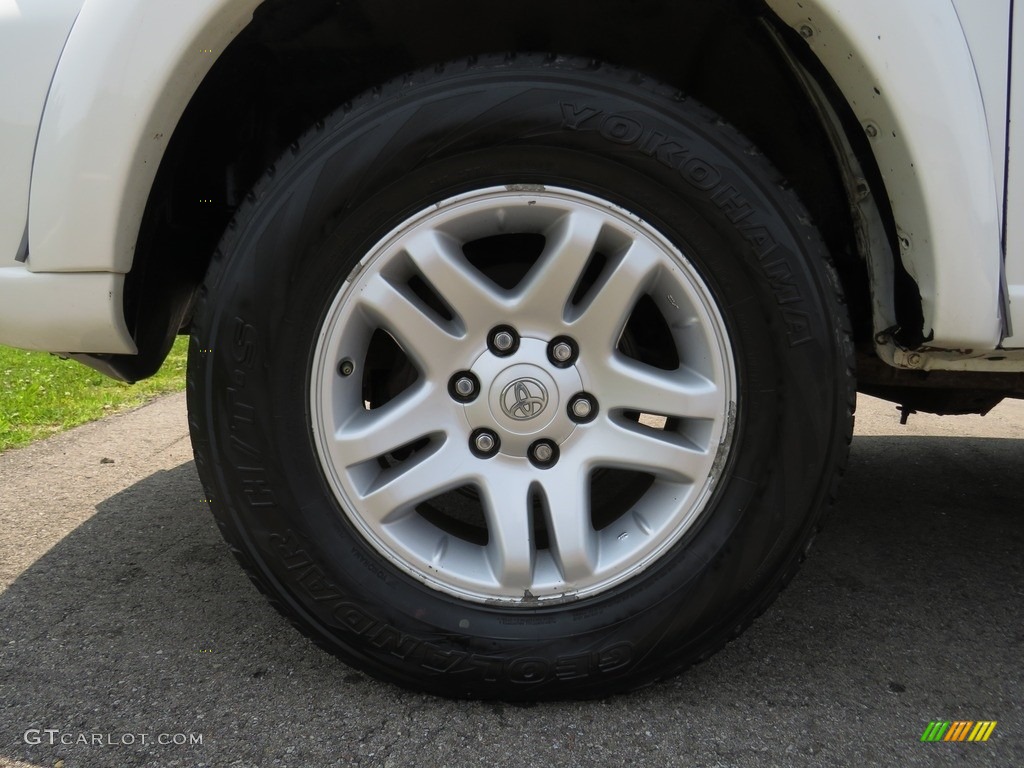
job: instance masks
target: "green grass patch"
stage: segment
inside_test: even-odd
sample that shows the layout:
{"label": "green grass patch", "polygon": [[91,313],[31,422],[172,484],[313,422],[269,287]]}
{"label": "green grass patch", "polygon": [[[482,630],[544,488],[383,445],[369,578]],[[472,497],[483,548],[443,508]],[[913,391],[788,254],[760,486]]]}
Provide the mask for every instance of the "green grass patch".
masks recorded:
{"label": "green grass patch", "polygon": [[161,370],[154,376],[133,385],[117,382],[74,361],[60,359],[50,354],[0,347],[0,451],[19,446],[69,428],[121,411],[141,405],[159,395],[184,389],[188,338],[179,336]]}

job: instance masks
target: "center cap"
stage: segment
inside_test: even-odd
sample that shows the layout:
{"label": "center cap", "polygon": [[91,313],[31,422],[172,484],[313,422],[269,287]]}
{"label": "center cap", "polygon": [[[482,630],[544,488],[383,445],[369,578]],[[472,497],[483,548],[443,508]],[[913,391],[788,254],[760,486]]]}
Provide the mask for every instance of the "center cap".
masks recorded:
{"label": "center cap", "polygon": [[525,377],[517,379],[505,386],[500,395],[500,406],[506,416],[515,421],[528,421],[542,415],[548,404],[548,391],[542,383],[534,378]]}
{"label": "center cap", "polygon": [[492,418],[501,429],[520,435],[535,434],[549,425],[558,411],[559,392],[557,384],[548,372],[539,366],[529,363],[512,364],[495,376],[489,389],[488,402]]}

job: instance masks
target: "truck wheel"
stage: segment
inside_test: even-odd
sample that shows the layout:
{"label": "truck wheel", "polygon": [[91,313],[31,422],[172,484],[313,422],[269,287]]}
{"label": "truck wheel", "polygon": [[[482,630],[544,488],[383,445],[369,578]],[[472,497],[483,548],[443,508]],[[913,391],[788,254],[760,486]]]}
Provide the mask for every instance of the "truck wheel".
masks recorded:
{"label": "truck wheel", "polygon": [[321,646],[380,679],[443,695],[516,699],[589,697],[634,688],[684,668],[726,643],[763,611],[792,575],[836,490],[850,440],[854,390],[849,322],[823,243],[798,200],[750,143],[705,107],[632,73],[572,58],[510,56],[469,61],[407,76],[349,103],[305,135],[256,186],[221,243],[196,307],[189,366],[190,425],[198,469],[222,532],[251,577],[278,609]]}

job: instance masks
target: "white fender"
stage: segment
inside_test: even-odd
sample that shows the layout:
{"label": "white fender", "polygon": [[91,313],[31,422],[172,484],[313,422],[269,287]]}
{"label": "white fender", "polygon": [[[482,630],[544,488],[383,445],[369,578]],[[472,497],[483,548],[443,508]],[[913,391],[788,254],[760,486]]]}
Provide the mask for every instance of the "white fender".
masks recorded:
{"label": "white fender", "polygon": [[[1002,329],[999,288],[1002,259],[999,186],[982,90],[964,31],[951,0],[766,0],[783,22],[801,33],[816,56],[828,70],[868,134],[894,212],[904,265],[920,286],[926,334],[935,334],[927,346],[948,349],[995,349],[1000,342]],[[1007,0],[997,0],[1005,9],[1003,28],[1007,29],[1009,16]]]}
{"label": "white fender", "polygon": [[33,169],[29,210],[30,270],[37,272],[129,271],[145,205],[165,148],[192,95],[218,56],[250,20],[259,0],[177,0],[168,3],[149,0],[87,0],[65,45],[44,110]]}

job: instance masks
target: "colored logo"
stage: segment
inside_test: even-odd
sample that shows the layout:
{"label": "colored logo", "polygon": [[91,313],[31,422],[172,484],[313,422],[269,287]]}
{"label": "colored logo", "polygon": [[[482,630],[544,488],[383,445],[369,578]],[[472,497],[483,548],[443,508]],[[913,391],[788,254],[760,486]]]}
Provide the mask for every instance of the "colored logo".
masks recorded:
{"label": "colored logo", "polygon": [[966,741],[975,742],[988,741],[998,721],[933,721],[928,724],[921,737],[921,742],[962,742]]}
{"label": "colored logo", "polygon": [[524,421],[534,418],[546,408],[548,400],[548,393],[540,382],[532,378],[520,378],[507,385],[501,393],[501,407],[505,414],[512,419],[518,421]]}

